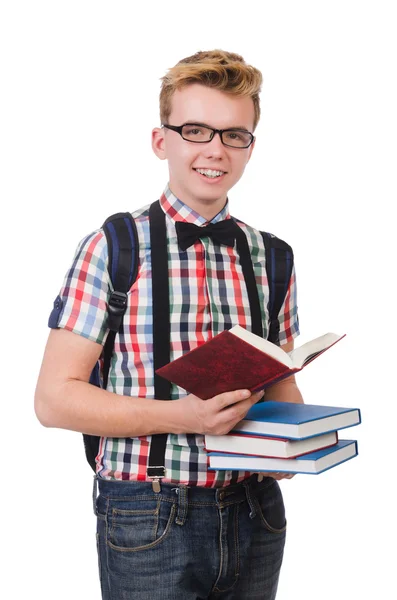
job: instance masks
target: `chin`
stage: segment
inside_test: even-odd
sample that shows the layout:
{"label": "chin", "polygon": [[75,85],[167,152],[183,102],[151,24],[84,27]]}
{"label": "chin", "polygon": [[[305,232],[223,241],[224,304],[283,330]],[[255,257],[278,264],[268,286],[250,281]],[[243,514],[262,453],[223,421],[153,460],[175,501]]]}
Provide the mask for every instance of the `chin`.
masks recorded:
{"label": "chin", "polygon": [[208,202],[208,203],[215,202],[219,201],[222,197],[226,202],[227,195],[227,191],[221,190],[208,190],[210,191],[202,192],[198,191],[194,195],[195,197],[201,201]]}

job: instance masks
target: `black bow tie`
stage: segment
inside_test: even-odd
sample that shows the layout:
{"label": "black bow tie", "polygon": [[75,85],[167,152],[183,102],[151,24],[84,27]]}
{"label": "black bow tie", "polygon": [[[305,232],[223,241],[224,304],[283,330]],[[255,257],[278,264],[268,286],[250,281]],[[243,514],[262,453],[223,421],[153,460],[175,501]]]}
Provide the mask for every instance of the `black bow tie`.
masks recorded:
{"label": "black bow tie", "polygon": [[236,233],[236,226],[233,219],[227,219],[222,221],[202,227],[186,222],[176,222],[176,228],[178,243],[181,249],[185,250],[196,242],[199,238],[206,237],[210,237],[215,242],[233,247]]}

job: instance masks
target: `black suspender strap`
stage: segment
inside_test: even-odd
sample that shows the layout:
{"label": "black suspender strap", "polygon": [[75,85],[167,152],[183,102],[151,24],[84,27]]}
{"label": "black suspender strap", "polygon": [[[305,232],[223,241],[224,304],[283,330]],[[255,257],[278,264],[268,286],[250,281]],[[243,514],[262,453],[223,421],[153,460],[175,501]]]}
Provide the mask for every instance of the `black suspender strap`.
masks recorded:
{"label": "black suspender strap", "polygon": [[[149,211],[152,267],[153,336],[153,347],[154,371],[170,361],[170,319],[168,262],[167,241],[165,215],[158,201],[151,205]],[[263,336],[261,313],[258,292],[247,239],[245,234],[236,223],[236,230],[237,250],[239,254],[248,294],[252,321],[252,331],[258,335]],[[159,480],[165,476],[165,455],[167,439],[167,434],[152,435],[147,470],[147,476],[153,480],[153,488],[155,492],[160,492]],[[171,395],[171,383],[154,373],[155,398],[159,400],[169,400]]]}
{"label": "black suspender strap", "polygon": [[251,256],[246,235],[236,222],[236,238],[237,248],[248,294],[250,307],[252,332],[258,336],[263,337],[262,319],[257,285],[255,279]]}
{"label": "black suspender strap", "polygon": [[[165,214],[158,201],[150,205],[149,212],[151,248],[152,276],[153,333],[154,388],[156,400],[169,400],[171,395],[171,383],[157,375],[154,371],[170,361],[170,315],[168,258]],[[148,461],[147,476],[153,479],[153,491],[160,491],[159,479],[165,476],[165,453],[168,434],[156,434],[152,436]]]}
{"label": "black suspender strap", "polygon": [[[119,213],[108,218],[102,226],[107,239],[109,258],[108,268],[114,291],[110,295],[108,306],[108,326],[110,330],[103,351],[103,388],[107,387],[109,373],[116,335],[121,329],[123,317],[127,306],[127,293],[136,279],[139,259],[138,237],[135,222],[130,213]],[[168,258],[165,215],[158,201],[151,205],[149,212],[152,261],[153,327],[154,348],[153,353],[154,371],[170,361],[170,320]],[[269,233],[261,232],[266,252],[266,268],[269,285],[269,301],[268,306],[270,322],[268,339],[274,343],[279,343],[279,325],[278,316],[287,292],[293,265],[293,253],[291,247],[283,241]],[[261,309],[247,237],[235,221],[236,230],[236,243],[249,299],[252,332],[263,337]],[[147,473],[153,480],[153,486],[156,491],[160,490],[159,479],[165,476],[164,458],[168,434],[152,435]],[[171,383],[154,373],[155,398],[159,400],[169,400],[171,395]],[[98,452],[99,437],[84,434],[84,442],[88,461],[95,472],[95,458]],[[90,382],[100,386],[98,362],[91,375]]]}

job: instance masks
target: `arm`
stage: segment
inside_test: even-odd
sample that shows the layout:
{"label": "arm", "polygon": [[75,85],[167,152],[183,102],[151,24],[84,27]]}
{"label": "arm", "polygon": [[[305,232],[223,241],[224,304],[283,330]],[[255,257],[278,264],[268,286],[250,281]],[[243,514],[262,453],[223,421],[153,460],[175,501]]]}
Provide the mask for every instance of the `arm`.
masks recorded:
{"label": "arm", "polygon": [[62,428],[105,437],[133,437],[161,433],[206,433],[223,434],[230,430],[237,422],[243,418],[251,406],[261,397],[261,393],[250,395],[244,399],[241,390],[219,395],[205,402],[191,394],[181,399],[168,402],[152,399],[122,396],[99,388],[89,383],[90,374],[103,349],[101,345],[64,329],[55,329],[50,332],[35,393],[35,409],[38,419],[44,426]]}
{"label": "arm", "polygon": [[[303,403],[304,401],[300,391],[297,386],[295,376],[293,375],[267,388],[266,390],[264,399],[284,402]],[[282,349],[286,352],[292,351],[294,347],[294,341],[289,342],[289,343],[282,345]]]}
{"label": "arm", "polygon": [[[35,409],[37,417],[44,426],[57,427],[96,435],[114,437],[123,437],[163,432],[167,429],[172,430],[173,410],[164,411],[163,403],[153,400],[120,396],[99,388],[89,383],[90,374],[102,351],[101,345],[64,329],[58,329],[50,332],[35,393]],[[159,426],[164,419],[163,428]],[[151,423],[150,430],[147,423]]]}

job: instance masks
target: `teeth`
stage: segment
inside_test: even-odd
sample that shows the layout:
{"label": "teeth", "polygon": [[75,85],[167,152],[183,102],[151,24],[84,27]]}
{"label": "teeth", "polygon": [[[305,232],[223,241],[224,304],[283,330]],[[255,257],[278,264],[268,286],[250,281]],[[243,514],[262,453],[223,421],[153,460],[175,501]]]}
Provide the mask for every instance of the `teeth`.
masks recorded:
{"label": "teeth", "polygon": [[208,177],[213,178],[218,177],[224,174],[224,172],[223,171],[211,170],[196,169],[196,171]]}

